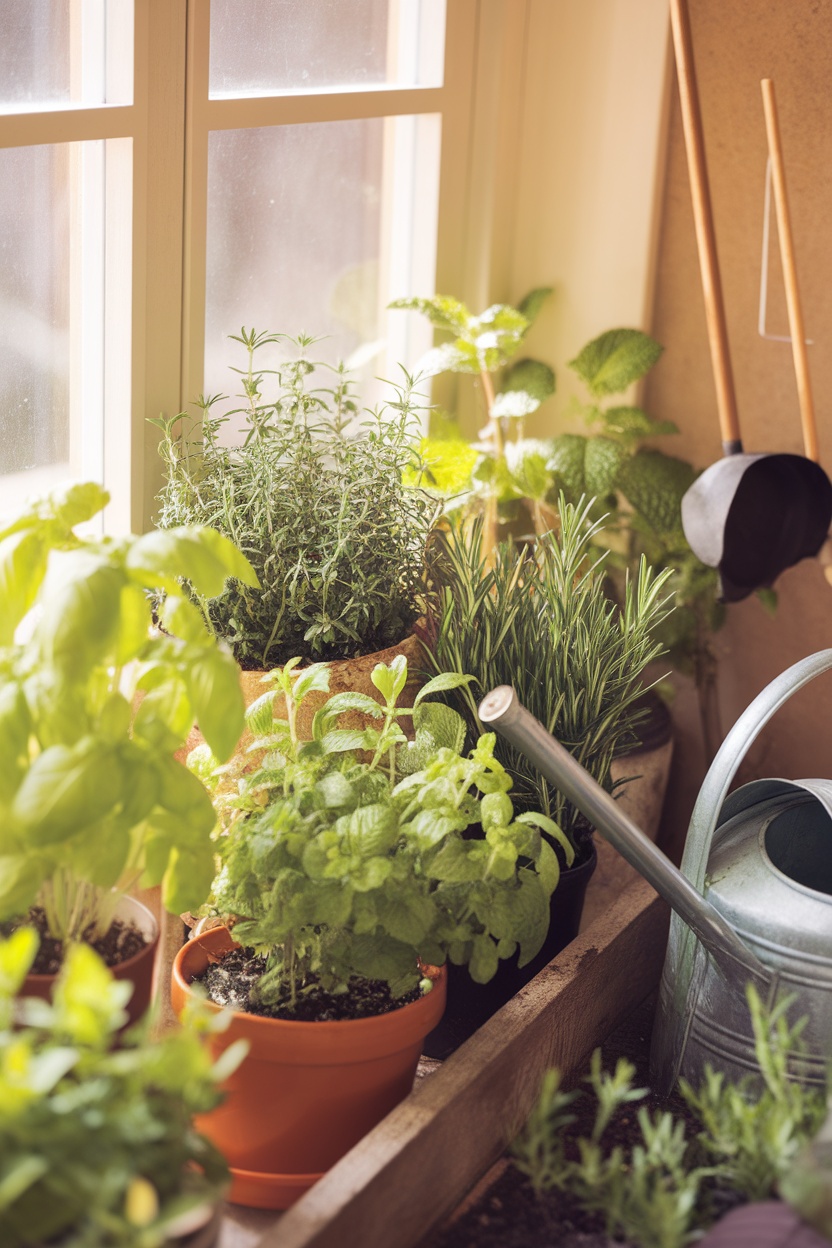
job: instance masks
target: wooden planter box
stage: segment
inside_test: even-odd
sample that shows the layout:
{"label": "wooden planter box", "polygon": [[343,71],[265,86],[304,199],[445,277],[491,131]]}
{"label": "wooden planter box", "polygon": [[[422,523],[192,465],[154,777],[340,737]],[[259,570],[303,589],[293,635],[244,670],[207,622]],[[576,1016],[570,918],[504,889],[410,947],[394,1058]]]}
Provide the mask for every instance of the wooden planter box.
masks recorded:
{"label": "wooden planter box", "polygon": [[669,912],[652,889],[623,863],[613,864],[606,849],[599,880],[587,899],[589,923],[571,945],[440,1067],[418,1079],[410,1096],[351,1151],[291,1209],[280,1216],[229,1207],[218,1248],[411,1248],[454,1209],[496,1160],[532,1108],[545,1069],[556,1064],[565,1074],[581,1067],[589,1053],[655,988],[661,975]]}

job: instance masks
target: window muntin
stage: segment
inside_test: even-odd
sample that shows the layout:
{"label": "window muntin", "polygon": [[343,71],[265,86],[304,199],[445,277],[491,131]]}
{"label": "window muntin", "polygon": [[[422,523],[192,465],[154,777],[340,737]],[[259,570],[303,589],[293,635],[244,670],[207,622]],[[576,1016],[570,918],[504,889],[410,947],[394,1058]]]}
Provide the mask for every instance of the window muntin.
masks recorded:
{"label": "window muntin", "polygon": [[130,104],[133,96],[133,0],[0,0],[0,112],[7,113]]}

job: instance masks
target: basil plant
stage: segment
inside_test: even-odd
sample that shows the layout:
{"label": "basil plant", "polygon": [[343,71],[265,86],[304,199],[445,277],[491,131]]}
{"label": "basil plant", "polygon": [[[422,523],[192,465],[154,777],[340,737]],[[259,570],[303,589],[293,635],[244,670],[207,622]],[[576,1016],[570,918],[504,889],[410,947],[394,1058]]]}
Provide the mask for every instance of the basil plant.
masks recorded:
{"label": "basil plant", "polygon": [[[218,912],[238,917],[234,936],[265,957],[264,974],[253,991],[260,1001],[292,1008],[300,992],[317,982],[330,991],[344,991],[352,977],[386,981],[395,997],[418,986],[422,964],[466,963],[475,981],[488,982],[501,960],[518,952],[521,966],[538,953],[550,924],[549,900],[561,872],[552,842],[558,842],[568,863],[574,858],[572,847],[554,821],[534,811],[516,815],[509,794],[512,779],[494,756],[495,734],[482,734],[471,752],[464,752],[465,724],[451,707],[426,699],[472,680],[467,676],[440,673],[418,692],[414,709],[396,706],[407,681],[407,659],[398,655],[390,665],[377,664],[371,677],[385,704],[357,692],[332,695],[314,715],[311,741],[300,742],[295,727],[298,706],[315,690],[329,692],[329,668],[321,663],[297,672],[297,659],[272,674],[273,686],[249,709],[248,722],[254,737],[249,757],[236,768],[217,768],[204,746],[193,752],[189,764],[214,781],[221,826],[217,846],[223,865],[214,886],[213,905]],[[376,721],[361,731],[337,727],[344,711],[358,711]],[[412,715],[416,739],[409,743],[398,721]],[[281,692],[286,714],[274,717],[276,692]]]}
{"label": "basil plant", "polygon": [[[109,497],[97,484],[76,484],[35,500],[14,522],[0,530],[0,921],[24,915],[35,902],[45,909],[51,936],[76,941],[92,926],[99,935],[109,927],[118,896],[137,883],[162,886],[163,904],[174,913],[200,905],[207,895],[213,874],[212,831],[214,815],[210,797],[195,776],[174,757],[196,721],[218,758],[230,756],[243,727],[244,707],[235,661],[214,639],[198,609],[182,594],[184,577],[203,595],[217,595],[229,578],[256,585],[253,569],[228,539],[206,528],[183,528],[120,539],[79,537],[74,530],[102,510]],[[165,591],[158,632],[152,634],[152,592]]]}

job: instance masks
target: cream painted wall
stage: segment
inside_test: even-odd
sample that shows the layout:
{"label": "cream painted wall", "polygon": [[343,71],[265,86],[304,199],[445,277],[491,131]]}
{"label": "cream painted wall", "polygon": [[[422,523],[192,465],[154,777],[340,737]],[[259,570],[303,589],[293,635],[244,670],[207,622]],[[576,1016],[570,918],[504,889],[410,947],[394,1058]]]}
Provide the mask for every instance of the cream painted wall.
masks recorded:
{"label": "cream painted wall", "polygon": [[[490,113],[481,106],[471,148],[472,195],[464,296],[476,307],[496,299],[518,300],[532,285],[553,284],[557,293],[529,337],[529,353],[551,361],[558,371],[558,395],[542,409],[533,434],[561,429],[571,381],[565,364],[588,338],[617,324],[647,327],[666,347],[643,397],[654,415],[674,419],[682,430],[676,452],[703,466],[719,455],[719,438],[673,65],[668,45],[667,0],[485,0],[477,86],[484,98],[490,88]],[[832,243],[828,227],[832,182],[832,0],[689,0],[740,410],[748,449],[800,450],[796,396],[789,347],[761,340],[756,333],[765,143],[759,79],[773,76],[778,93],[807,330],[815,342],[810,355],[825,464],[832,471]],[[799,656],[832,644],[832,591],[816,562],[807,562],[781,577],[778,618],[770,620],[756,599],[730,608],[729,624],[720,635],[723,721],[727,727],[765,682]],[[832,676],[785,708],[752,752],[744,774],[832,775]],[[704,770],[692,689],[682,680],[676,707],[677,749],[670,823],[683,829]],[[777,253],[772,256],[772,329],[787,331]]]}
{"label": "cream painted wall", "polygon": [[[789,345],[762,340],[756,333],[766,144],[759,81],[772,76],[776,87],[807,336],[814,340],[810,360],[823,463],[832,472],[832,239],[829,228],[832,181],[832,0],[792,0],[782,3],[742,0],[689,0],[719,252],[740,417],[747,451],[802,451],[796,392]],[[677,452],[704,466],[719,456],[720,448],[680,120],[674,85],[652,331],[667,348],[649,383],[646,398],[652,413],[675,420],[682,430]],[[776,618],[770,619],[755,599],[730,607],[728,625],[719,635],[723,721],[728,726],[764,684],[798,657],[832,645],[832,590],[814,559],[784,573],[776,586],[781,600]],[[752,751],[743,775],[832,776],[832,675],[803,691],[783,709]],[[679,810],[686,807],[696,780],[695,742],[688,723],[677,770]],[[788,333],[777,250],[772,254],[770,329]]]}
{"label": "cream painted wall", "polygon": [[648,327],[651,305],[657,190],[662,181],[668,40],[667,0],[531,0],[529,16],[525,93],[517,185],[517,208],[511,265],[512,294],[519,298],[534,285],[550,283],[556,294],[529,337],[529,352],[550,360],[557,367],[562,398],[570,391],[570,375],[563,366],[589,339],[612,326]]}
{"label": "cream painted wall", "polygon": [[[528,338],[528,353],[552,363],[558,374],[558,392],[528,431],[545,435],[563,427],[563,412],[572,388],[565,364],[593,336],[616,325],[647,326],[652,299],[656,209],[663,181],[668,61],[667,0],[481,0],[472,132],[469,147],[468,227],[459,289],[447,289],[478,310],[495,301],[517,302],[534,286],[553,285],[555,294]],[[472,384],[444,379],[436,398],[459,413],[470,430],[480,416]],[[441,265],[438,289],[445,291]]]}

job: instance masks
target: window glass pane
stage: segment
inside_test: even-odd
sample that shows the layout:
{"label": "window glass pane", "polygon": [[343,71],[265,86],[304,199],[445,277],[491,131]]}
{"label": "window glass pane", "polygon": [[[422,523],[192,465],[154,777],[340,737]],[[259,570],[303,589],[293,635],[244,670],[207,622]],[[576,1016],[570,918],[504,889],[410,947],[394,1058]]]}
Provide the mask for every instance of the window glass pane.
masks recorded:
{"label": "window glass pane", "polygon": [[0,150],[0,338],[5,346],[0,357],[0,513],[7,514],[25,495],[69,476],[101,476],[103,397],[104,196],[106,143],[90,142]]}
{"label": "window glass pane", "polygon": [[0,111],[7,112],[131,103],[132,97],[133,0],[0,0]]}
{"label": "window glass pane", "polygon": [[[315,357],[332,362],[342,358],[363,369],[368,383],[381,371],[391,377],[397,361],[411,366],[429,343],[429,329],[421,316],[385,310],[390,299],[412,294],[431,294],[434,280],[440,125],[437,116],[424,115],[217,132],[210,135],[209,166],[205,391],[226,393],[231,382],[227,363],[239,364],[236,347],[226,337],[243,327],[326,338],[315,347]],[[361,387],[365,401],[376,401],[367,387]]]}
{"label": "window glass pane", "polygon": [[363,89],[384,86],[436,86],[442,84],[446,0],[313,0],[212,0],[210,36],[210,95],[279,93],[330,88]]}

